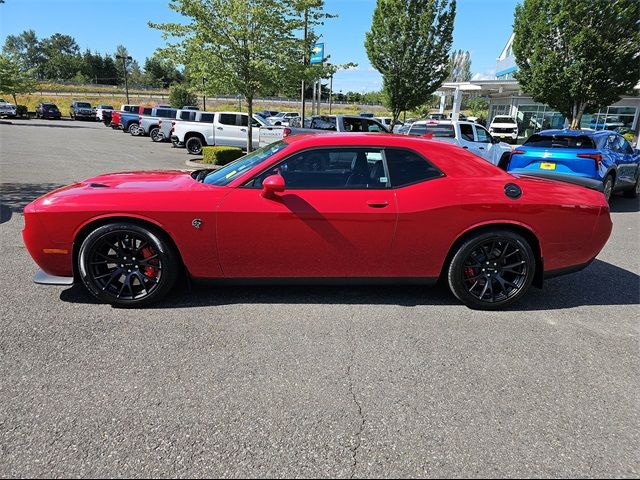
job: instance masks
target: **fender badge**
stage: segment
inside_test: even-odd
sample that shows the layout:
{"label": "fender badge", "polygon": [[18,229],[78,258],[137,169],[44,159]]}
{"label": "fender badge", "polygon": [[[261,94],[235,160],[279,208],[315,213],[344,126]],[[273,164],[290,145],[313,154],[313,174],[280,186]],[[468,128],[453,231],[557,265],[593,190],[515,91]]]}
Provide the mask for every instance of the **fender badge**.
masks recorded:
{"label": "fender badge", "polygon": [[192,224],[193,227],[197,229],[201,229],[200,228],[202,224],[202,220],[197,218],[195,219],[193,219]]}

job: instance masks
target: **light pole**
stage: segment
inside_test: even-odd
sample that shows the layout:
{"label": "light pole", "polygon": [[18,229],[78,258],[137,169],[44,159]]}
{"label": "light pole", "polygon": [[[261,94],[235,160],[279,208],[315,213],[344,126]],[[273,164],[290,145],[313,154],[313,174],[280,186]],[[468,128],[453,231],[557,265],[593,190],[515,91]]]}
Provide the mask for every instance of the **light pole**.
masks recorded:
{"label": "light pole", "polygon": [[126,61],[128,60],[132,60],[132,57],[127,55],[116,55],[117,60],[118,59],[122,59],[123,63],[124,74],[127,103],[128,104],[130,103],[129,99],[128,86],[127,74]]}
{"label": "light pole", "polygon": [[203,76],[202,78],[203,90],[203,110],[206,111],[206,105],[205,88],[205,81],[206,77]]}

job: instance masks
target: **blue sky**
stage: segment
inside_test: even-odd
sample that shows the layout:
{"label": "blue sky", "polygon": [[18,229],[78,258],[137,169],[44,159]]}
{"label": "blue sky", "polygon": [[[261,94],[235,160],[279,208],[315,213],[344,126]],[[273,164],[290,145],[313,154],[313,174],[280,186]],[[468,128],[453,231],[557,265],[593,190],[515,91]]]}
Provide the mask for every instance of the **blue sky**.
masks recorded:
{"label": "blue sky", "polygon": [[[117,44],[123,44],[140,63],[157,48],[165,44],[159,32],[147,26],[147,22],[181,21],[181,17],[168,8],[168,2],[163,0],[6,0],[4,4],[0,4],[0,40],[3,44],[6,35],[19,33],[27,29],[34,29],[39,37],[45,37],[57,32],[72,35],[83,50],[87,48],[103,53],[113,53]],[[334,78],[334,91],[365,91],[378,90],[381,85],[381,77],[369,64],[364,47],[364,35],[369,29],[376,0],[325,0],[327,12],[338,14],[338,18],[329,20],[318,30],[325,44],[326,54],[330,54],[332,63],[356,62],[359,66],[355,70],[339,72]],[[455,22],[453,48],[471,51],[472,73],[486,78],[494,74],[496,59],[510,34],[516,0],[458,0],[457,14]]]}

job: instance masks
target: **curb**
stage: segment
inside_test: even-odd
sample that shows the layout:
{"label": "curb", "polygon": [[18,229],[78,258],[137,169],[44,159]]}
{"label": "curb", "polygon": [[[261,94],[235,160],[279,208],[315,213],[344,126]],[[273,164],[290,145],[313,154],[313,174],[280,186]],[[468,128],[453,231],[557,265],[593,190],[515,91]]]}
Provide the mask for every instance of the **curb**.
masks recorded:
{"label": "curb", "polygon": [[[209,164],[205,164],[187,159],[185,162],[185,165],[190,168],[195,170],[198,169],[210,169],[214,170],[222,167],[218,165]],[[198,159],[202,161],[202,158]]]}

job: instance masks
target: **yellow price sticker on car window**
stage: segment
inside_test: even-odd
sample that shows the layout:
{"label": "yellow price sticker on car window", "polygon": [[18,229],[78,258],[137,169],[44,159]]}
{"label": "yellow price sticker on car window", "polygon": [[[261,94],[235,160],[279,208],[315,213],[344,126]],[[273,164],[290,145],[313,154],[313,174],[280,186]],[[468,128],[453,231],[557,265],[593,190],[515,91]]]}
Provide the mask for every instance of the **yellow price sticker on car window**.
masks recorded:
{"label": "yellow price sticker on car window", "polygon": [[540,169],[549,170],[555,170],[556,168],[556,163],[546,162],[541,162],[540,165]]}
{"label": "yellow price sticker on car window", "polygon": [[225,178],[227,178],[227,179],[231,177],[237,173],[237,170],[233,170],[233,171],[226,175]]}

